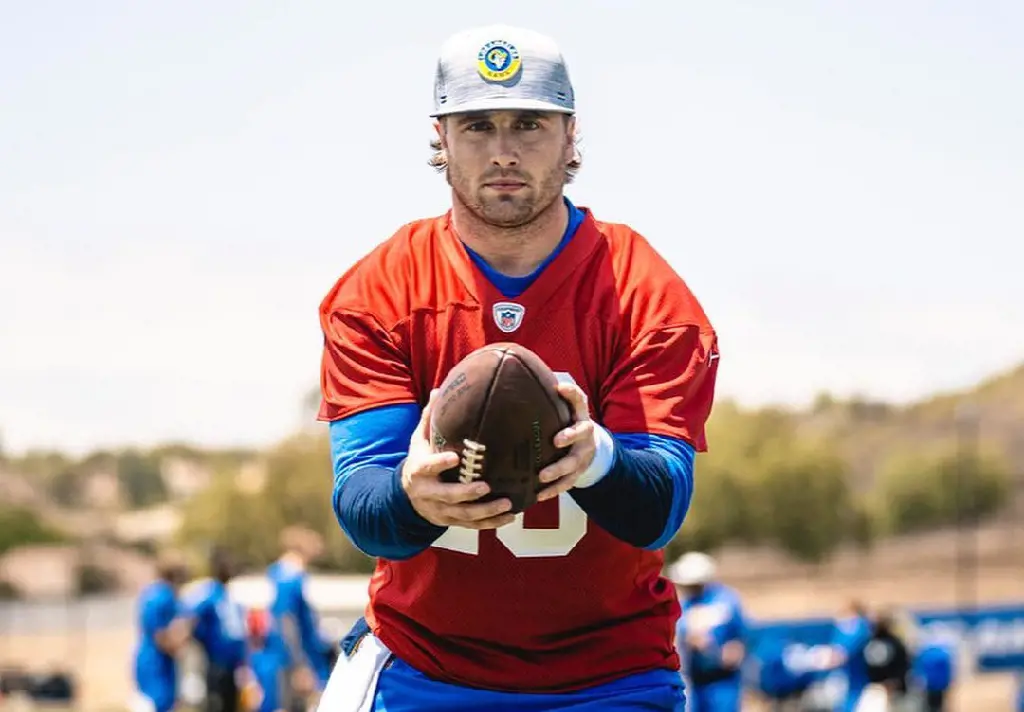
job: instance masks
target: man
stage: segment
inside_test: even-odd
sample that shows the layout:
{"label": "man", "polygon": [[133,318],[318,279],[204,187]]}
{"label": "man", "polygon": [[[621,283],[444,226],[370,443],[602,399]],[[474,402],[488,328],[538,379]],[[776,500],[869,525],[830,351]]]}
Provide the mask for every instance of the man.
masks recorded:
{"label": "man", "polygon": [[868,682],[884,689],[887,708],[895,709],[907,698],[909,678],[911,669],[911,653],[906,643],[898,632],[896,615],[890,611],[882,611],[876,617],[870,638],[864,650]]}
{"label": "man", "polygon": [[746,656],[747,625],[738,593],[733,589],[716,580],[716,564],[710,556],[697,552],[690,552],[681,557],[670,569],[669,577],[678,588],[682,604],[682,614],[677,626],[676,640],[689,686],[688,712],[740,712],[742,698],[742,665]]}
{"label": "man", "polygon": [[177,703],[177,673],[176,656],[189,640],[189,629],[177,618],[179,611],[178,593],[187,579],[187,569],[183,560],[176,552],[166,552],[160,556],[157,565],[157,580],[145,587],[140,595],[138,604],[140,636],[136,652],[134,673],[136,688],[136,697],[132,706],[134,712],[170,712]]}
{"label": "man", "polygon": [[235,565],[230,553],[221,549],[214,549],[210,557],[211,578],[196,585],[185,598],[184,615],[196,640],[206,657],[206,691],[208,712],[237,712],[242,692],[249,680],[246,659],[247,636],[245,614],[241,605],[231,599],[227,586],[235,575]]}
{"label": "man", "polygon": [[269,611],[261,609],[250,609],[247,613],[247,658],[249,667],[252,672],[252,681],[259,691],[258,702],[252,706],[258,712],[285,712],[286,708],[284,699],[285,681],[282,679],[285,669],[281,659],[281,647],[274,644],[280,633],[275,628],[275,620]]}
{"label": "man", "polygon": [[[948,709],[950,693],[956,677],[956,656],[954,644],[940,636],[925,633],[925,637],[915,655],[912,664],[912,672],[916,685],[923,693],[925,700],[924,708],[928,712],[943,712]],[[1021,712],[1024,712],[1023,704]]]}
{"label": "man", "polygon": [[271,611],[278,634],[269,639],[278,659],[285,664],[286,693],[282,700],[282,707],[288,710],[305,709],[307,700],[326,683],[329,672],[327,665],[327,653],[317,625],[317,617],[305,594],[306,568],[322,554],[323,540],[316,532],[301,526],[285,527],[281,534],[282,557],[268,567],[267,573],[273,589]]}
{"label": "man", "polygon": [[[334,507],[343,530],[359,549],[378,558],[366,614],[367,633],[349,645],[352,655],[338,664],[320,700],[324,712],[361,709],[382,712],[461,710],[682,710],[684,697],[672,635],[680,607],[671,584],[661,576],[663,548],[683,522],[692,493],[694,452],[705,449],[704,426],[712,405],[718,357],[715,332],[684,282],[643,238],[624,225],[604,223],[566,199],[562,190],[578,168],[573,90],[562,54],[551,39],[521,28],[487,27],[455,35],[443,46],[435,80],[435,165],[446,174],[453,202],[447,214],[406,225],[342,276],[322,302],[323,354],[321,420],[329,421],[335,479]],[[507,499],[479,503],[487,484],[442,484],[438,474],[457,465],[457,455],[433,452],[428,436],[432,393],[460,360],[484,344],[512,340],[529,348],[562,376],[561,394],[573,407],[577,422],[554,438],[569,455],[542,471],[539,503],[514,517]]]}
{"label": "man", "polygon": [[846,689],[845,694],[835,707],[835,712],[854,712],[858,707],[865,692],[869,685],[868,668],[865,656],[865,649],[871,638],[872,628],[866,607],[858,600],[852,600],[844,606],[836,620],[831,643],[822,649],[821,669],[826,670],[841,671],[846,677]]}

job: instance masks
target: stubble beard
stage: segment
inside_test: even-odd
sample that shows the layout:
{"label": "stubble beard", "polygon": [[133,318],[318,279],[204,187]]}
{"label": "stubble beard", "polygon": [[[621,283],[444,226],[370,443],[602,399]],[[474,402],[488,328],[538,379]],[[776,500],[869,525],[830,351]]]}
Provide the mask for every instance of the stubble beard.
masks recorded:
{"label": "stubble beard", "polygon": [[565,165],[554,166],[546,172],[540,182],[516,194],[507,194],[487,195],[482,186],[474,191],[472,187],[472,181],[455,166],[449,165],[446,172],[446,177],[456,199],[472,213],[478,220],[491,227],[507,229],[520,229],[528,225],[560,199],[565,183]]}

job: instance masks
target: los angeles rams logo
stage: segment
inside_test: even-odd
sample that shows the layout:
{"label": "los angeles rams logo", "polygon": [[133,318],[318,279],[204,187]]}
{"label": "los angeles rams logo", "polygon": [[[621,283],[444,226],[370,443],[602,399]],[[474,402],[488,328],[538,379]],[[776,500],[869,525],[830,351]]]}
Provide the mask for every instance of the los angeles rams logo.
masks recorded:
{"label": "los angeles rams logo", "polygon": [[478,72],[484,80],[497,83],[507,82],[516,77],[521,70],[522,66],[520,54],[516,47],[507,41],[496,40],[487,43],[480,50],[478,54]]}

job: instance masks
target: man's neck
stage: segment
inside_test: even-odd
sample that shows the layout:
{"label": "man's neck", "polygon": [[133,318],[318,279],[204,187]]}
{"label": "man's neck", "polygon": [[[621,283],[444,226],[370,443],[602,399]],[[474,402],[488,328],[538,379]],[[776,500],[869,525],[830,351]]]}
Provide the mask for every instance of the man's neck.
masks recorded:
{"label": "man's neck", "polygon": [[503,228],[490,225],[481,220],[453,195],[453,224],[461,240],[497,271],[509,277],[525,276],[534,272],[555,249],[562,240],[569,222],[569,212],[564,200],[560,197],[528,224],[515,228]]}

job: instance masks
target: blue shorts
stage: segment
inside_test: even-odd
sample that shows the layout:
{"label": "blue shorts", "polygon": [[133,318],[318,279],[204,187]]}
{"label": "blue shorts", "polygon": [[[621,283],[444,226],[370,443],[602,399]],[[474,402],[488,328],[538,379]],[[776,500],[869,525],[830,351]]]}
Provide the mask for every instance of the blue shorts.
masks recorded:
{"label": "blue shorts", "polygon": [[571,712],[683,712],[686,708],[683,681],[678,672],[663,670],[642,673],[584,690],[568,693],[529,693],[499,692],[462,687],[433,680],[398,659],[393,659],[380,673],[374,699],[374,712],[505,712],[549,712],[563,710]]}

